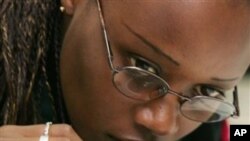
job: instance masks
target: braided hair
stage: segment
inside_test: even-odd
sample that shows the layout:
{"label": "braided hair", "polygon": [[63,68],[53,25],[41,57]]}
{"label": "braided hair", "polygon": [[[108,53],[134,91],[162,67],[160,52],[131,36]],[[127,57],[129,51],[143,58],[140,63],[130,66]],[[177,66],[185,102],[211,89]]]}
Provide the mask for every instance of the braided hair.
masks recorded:
{"label": "braided hair", "polygon": [[[0,125],[7,124],[27,124],[44,122],[43,115],[51,115],[53,121],[57,122],[61,122],[65,121],[63,112],[62,99],[59,81],[59,61],[60,42],[60,24],[62,15],[59,8],[60,6],[60,0],[0,0]],[[41,101],[47,100],[46,105]],[[47,109],[45,113],[40,109]]]}

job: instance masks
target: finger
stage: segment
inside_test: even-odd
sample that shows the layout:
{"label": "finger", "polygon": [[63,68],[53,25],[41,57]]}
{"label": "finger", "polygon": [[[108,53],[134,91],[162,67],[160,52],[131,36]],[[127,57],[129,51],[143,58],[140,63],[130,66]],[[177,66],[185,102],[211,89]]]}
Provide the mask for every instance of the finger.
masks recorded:
{"label": "finger", "polygon": [[[43,134],[44,130],[46,125],[35,125],[23,126],[7,125],[9,126],[4,126],[0,128],[0,136],[5,137],[37,137]],[[70,125],[64,124],[52,124],[54,125],[50,125],[49,132],[49,136],[54,137],[67,137],[80,140],[80,138],[73,129]]]}
{"label": "finger", "polygon": [[2,126],[0,129],[0,136],[3,137],[35,137],[39,136],[44,132],[45,126],[45,125],[40,124],[42,125],[36,125],[22,126],[10,125]]}
{"label": "finger", "polygon": [[56,125],[54,127],[54,125],[50,127],[50,134],[51,134],[56,137],[68,137],[73,141],[82,141],[82,140],[75,131],[72,127],[72,126],[65,124],[58,124]]}
{"label": "finger", "polygon": [[[40,138],[38,137],[22,138],[4,138],[0,137],[0,141],[39,141]],[[64,137],[49,137],[49,141],[81,141],[79,140],[72,140],[68,138]]]}

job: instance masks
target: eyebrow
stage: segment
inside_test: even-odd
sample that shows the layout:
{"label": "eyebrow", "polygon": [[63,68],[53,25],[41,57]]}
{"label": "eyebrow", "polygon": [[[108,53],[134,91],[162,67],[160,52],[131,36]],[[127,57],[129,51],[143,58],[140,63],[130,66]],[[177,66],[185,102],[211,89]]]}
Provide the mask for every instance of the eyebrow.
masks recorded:
{"label": "eyebrow", "polygon": [[239,77],[229,78],[221,78],[213,77],[210,79],[217,81],[234,81],[239,79]]}
{"label": "eyebrow", "polygon": [[[134,35],[147,45],[148,45],[148,47],[157,53],[163,56],[168,60],[174,64],[174,65],[179,66],[180,66],[180,63],[174,59],[169,55],[165,53],[158,47],[145,38],[141,35],[130,28],[127,24],[123,23],[124,26]],[[239,77],[229,78],[224,78],[212,77],[211,79],[215,81],[225,82],[228,81],[234,81],[239,79]]]}
{"label": "eyebrow", "polygon": [[143,42],[150,48],[155,52],[163,56],[168,60],[174,64],[174,65],[179,66],[180,66],[180,63],[174,59],[169,55],[165,53],[158,47],[152,43],[147,39],[138,33],[131,29],[128,25],[124,23],[123,25],[134,35],[138,38]]}

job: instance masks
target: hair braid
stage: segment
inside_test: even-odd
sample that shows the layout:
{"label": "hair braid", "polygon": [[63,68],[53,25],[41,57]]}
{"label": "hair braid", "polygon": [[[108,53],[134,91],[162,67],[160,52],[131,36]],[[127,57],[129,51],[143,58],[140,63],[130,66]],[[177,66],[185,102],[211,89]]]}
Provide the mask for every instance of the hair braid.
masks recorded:
{"label": "hair braid", "polygon": [[[58,37],[59,31],[59,22],[61,18],[59,8],[60,0],[53,1],[47,0],[4,0],[0,2],[0,18],[1,16],[0,25],[0,83],[2,87],[0,89],[0,124],[23,124],[40,122],[42,120],[41,115],[41,111],[39,107],[42,97],[49,97],[52,106],[55,104],[54,97],[61,94],[53,94],[52,96],[51,84],[47,75],[47,70],[48,52],[53,48],[57,48],[59,51],[60,42]],[[52,108],[53,116],[57,115],[58,109]],[[59,81],[55,82],[59,84]]]}

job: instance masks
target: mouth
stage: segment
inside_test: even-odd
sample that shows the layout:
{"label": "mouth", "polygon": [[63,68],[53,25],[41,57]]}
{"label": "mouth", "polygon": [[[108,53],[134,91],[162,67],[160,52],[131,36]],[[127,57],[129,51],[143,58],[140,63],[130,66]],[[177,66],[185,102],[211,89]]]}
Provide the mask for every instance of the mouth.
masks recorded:
{"label": "mouth", "polygon": [[146,141],[137,137],[117,137],[109,134],[107,135],[110,140],[113,141]]}

